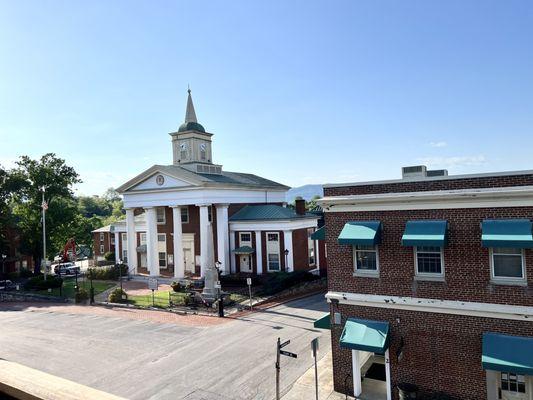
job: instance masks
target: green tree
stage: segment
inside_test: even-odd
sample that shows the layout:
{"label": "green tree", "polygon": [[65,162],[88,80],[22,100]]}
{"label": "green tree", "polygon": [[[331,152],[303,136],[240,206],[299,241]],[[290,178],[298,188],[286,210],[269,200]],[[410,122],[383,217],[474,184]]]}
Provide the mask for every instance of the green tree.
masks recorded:
{"label": "green tree", "polygon": [[49,256],[61,248],[55,238],[61,235],[59,232],[71,223],[77,211],[77,207],[74,197],[72,187],[81,181],[74,168],[66,165],[65,161],[52,153],[44,154],[39,160],[34,160],[27,156],[21,156],[15,169],[11,171],[14,185],[17,189],[12,202],[13,215],[17,218],[17,227],[21,235],[21,251],[34,257],[35,265],[40,265],[42,249],[42,197],[43,193],[41,188],[45,188],[44,199],[48,207],[46,218],[48,238],[51,238]]}
{"label": "green tree", "polygon": [[310,211],[315,210],[318,205],[317,202],[317,200],[321,198],[319,195],[314,195],[311,200],[306,202],[306,210]]}

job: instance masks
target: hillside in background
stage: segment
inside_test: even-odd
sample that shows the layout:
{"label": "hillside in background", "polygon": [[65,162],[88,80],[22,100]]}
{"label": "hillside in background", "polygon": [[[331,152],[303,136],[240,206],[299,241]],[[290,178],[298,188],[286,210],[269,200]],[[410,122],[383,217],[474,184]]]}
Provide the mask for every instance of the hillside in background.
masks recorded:
{"label": "hillside in background", "polygon": [[323,188],[321,184],[309,184],[303,186],[292,188],[287,192],[287,202],[290,203],[294,202],[295,198],[299,196],[308,201],[312,199],[314,196],[318,196],[323,197]]}

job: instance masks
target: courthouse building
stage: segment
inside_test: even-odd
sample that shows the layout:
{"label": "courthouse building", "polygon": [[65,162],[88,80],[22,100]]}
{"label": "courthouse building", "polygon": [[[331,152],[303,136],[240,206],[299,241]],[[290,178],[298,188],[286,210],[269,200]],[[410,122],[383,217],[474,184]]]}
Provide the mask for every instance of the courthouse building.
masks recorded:
{"label": "courthouse building", "polygon": [[470,400],[489,399],[533,399],[533,171],[448,176],[447,171],[429,171],[420,166],[403,168],[403,179],[387,181],[325,185],[325,196],[320,202],[325,212],[325,232],[328,254],[328,298],[331,310],[330,315],[335,389],[363,399],[399,399],[398,386],[411,390],[406,384],[416,385],[420,399],[441,393],[442,398]]}
{"label": "courthouse building", "polygon": [[211,253],[223,274],[239,272],[253,274],[300,270],[320,270],[320,260],[318,243],[312,236],[317,227],[318,215],[306,213],[304,201],[297,201],[294,209],[286,206],[286,194],[289,187],[252,174],[225,171],[221,165],[213,163],[213,134],[207,132],[197,119],[189,90],[185,120],[176,132],[170,133],[172,146],[173,165],[155,165],[124,184],[117,189],[123,196],[126,213],[125,221],[93,231],[95,256],[100,259],[108,251],[115,252],[115,258],[124,260],[133,274],[161,275],[182,278],[188,275],[203,275]]}

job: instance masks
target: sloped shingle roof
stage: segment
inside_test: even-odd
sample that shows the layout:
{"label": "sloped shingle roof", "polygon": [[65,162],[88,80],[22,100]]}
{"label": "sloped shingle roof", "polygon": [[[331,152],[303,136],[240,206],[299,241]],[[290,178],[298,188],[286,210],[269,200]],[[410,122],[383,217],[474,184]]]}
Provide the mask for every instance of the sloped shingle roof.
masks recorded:
{"label": "sloped shingle roof", "polygon": [[231,221],[261,220],[283,220],[292,219],[315,218],[319,218],[316,216],[308,213],[304,215],[297,214],[293,209],[276,205],[247,205],[233,215],[228,219]]}

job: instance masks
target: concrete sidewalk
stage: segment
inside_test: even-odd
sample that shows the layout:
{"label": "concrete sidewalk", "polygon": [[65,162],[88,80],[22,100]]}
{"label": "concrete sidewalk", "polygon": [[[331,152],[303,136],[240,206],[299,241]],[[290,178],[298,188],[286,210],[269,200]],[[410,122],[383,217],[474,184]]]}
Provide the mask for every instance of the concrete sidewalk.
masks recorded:
{"label": "concrete sidewalk", "polygon": [[[346,400],[346,395],[333,391],[333,379],[332,356],[331,350],[317,364],[318,372],[319,400]],[[286,400],[315,399],[316,395],[315,388],[315,376],[314,365],[297,380],[289,391],[281,399]],[[348,399],[353,399],[353,397],[348,396]]]}

